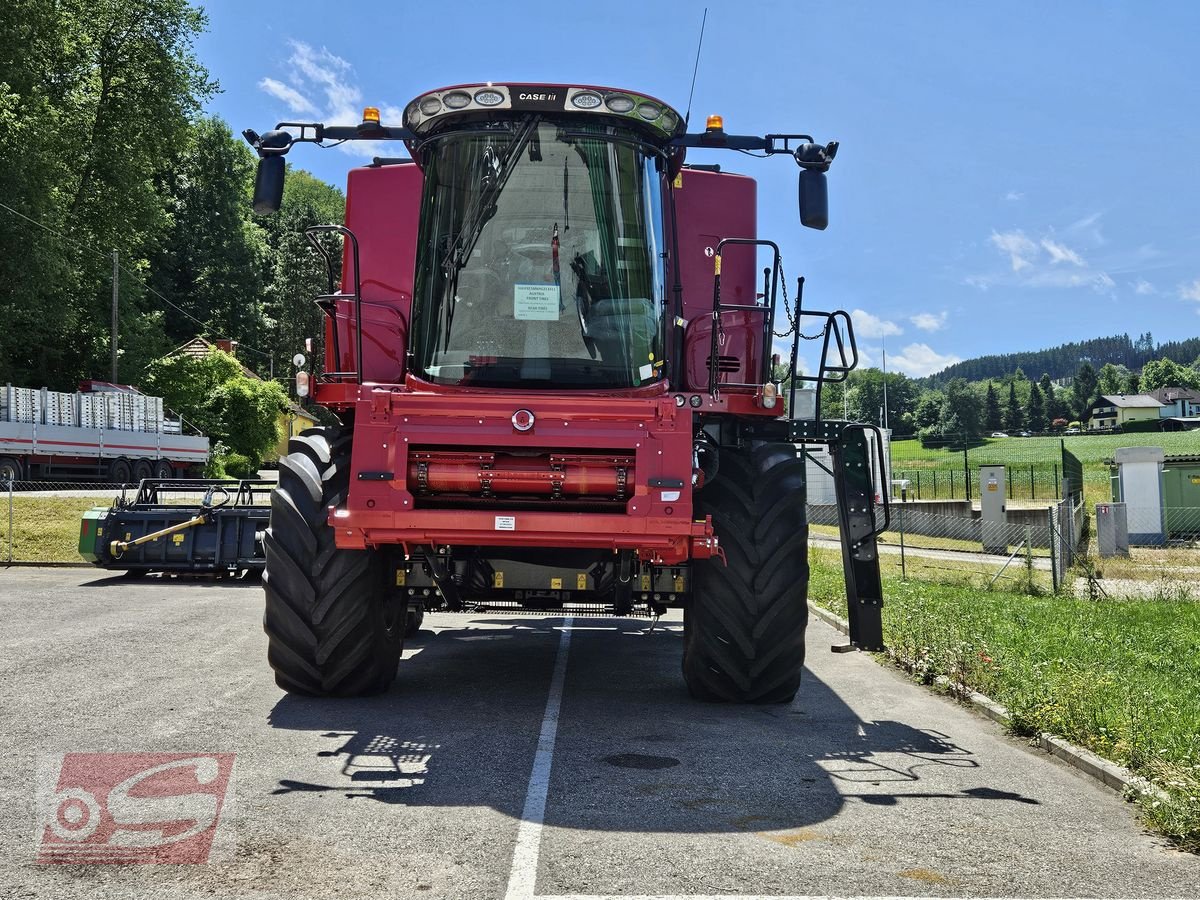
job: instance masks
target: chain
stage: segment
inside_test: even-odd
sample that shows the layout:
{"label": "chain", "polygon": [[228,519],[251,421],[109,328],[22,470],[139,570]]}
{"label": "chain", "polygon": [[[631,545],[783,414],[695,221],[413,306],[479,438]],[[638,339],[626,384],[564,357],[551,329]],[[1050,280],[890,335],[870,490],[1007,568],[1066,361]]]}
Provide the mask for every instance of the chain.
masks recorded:
{"label": "chain", "polygon": [[782,255],[779,255],[779,269],[783,295],[783,306],[789,325],[789,329],[782,333],[773,330],[772,334],[777,338],[785,338],[799,332],[799,338],[810,341],[819,339],[824,336],[824,331],[811,335],[807,335],[799,331],[799,322],[798,317],[793,317],[787,290],[787,280],[784,272]]}

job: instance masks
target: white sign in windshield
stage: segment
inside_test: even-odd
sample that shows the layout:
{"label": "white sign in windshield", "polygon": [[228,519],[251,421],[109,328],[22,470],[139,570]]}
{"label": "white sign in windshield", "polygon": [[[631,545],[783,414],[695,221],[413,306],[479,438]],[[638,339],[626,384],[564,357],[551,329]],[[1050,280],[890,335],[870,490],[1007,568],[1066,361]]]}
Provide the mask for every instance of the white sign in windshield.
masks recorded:
{"label": "white sign in windshield", "polygon": [[539,321],[558,321],[560,312],[560,286],[553,283],[519,283],[514,285],[514,318],[518,320]]}

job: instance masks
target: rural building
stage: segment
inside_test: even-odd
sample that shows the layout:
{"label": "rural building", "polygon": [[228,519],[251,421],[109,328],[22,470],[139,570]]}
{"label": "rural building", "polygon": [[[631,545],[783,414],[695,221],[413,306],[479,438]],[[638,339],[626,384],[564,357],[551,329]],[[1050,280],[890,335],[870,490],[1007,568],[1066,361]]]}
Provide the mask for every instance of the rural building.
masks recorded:
{"label": "rural building", "polygon": [[1088,430],[1095,430],[1121,427],[1131,422],[1153,420],[1158,420],[1160,416],[1161,402],[1149,394],[1122,395],[1103,395],[1096,400],[1089,413]]}

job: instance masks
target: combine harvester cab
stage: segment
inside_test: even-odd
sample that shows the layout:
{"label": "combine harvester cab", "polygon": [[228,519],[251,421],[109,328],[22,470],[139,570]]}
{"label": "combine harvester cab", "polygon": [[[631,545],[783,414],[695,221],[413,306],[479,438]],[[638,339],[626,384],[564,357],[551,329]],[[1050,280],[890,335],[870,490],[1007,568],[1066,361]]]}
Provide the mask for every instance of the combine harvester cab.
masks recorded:
{"label": "combine harvester cab", "polygon": [[[756,182],[711,166],[686,166],[688,148],[741,150],[790,157],[800,166],[800,221],[819,230],[827,226],[826,174],[838,147],[798,135],[728,135],[719,116],[691,135],[677,111],[647,95],[601,87],[491,84],[428,91],[407,105],[403,125],[383,125],[371,107],[357,127],[283,122],[268,134],[244,133],[260,155],[254,209],[267,214],[280,206],[286,154],[296,143],[359,139],[403,142],[413,158],[382,159],[350,174],[345,225],[310,229],[309,238],[329,263],[323,367],[299,373],[298,388],[335,413],[341,423],[295,437],[281,467],[265,544],[268,657],[280,687],[311,695],[357,695],[385,690],[395,677],[408,611],[474,608],[659,615],[669,607],[684,608],[684,677],[693,696],[707,700],[786,702],[797,691],[806,647],[808,560],[803,443],[829,445],[837,481],[853,647],[881,648],[877,522],[868,447],[882,441],[872,426],[791,417],[808,381],[818,411],[823,384],[844,379],[858,361],[849,316],[803,309],[800,278],[789,299],[778,246],[756,236]],[[823,333],[821,365],[815,374],[795,373],[801,322]],[[327,232],[343,236],[342,280],[336,285]],[[777,318],[789,322],[790,365],[775,352]]]}

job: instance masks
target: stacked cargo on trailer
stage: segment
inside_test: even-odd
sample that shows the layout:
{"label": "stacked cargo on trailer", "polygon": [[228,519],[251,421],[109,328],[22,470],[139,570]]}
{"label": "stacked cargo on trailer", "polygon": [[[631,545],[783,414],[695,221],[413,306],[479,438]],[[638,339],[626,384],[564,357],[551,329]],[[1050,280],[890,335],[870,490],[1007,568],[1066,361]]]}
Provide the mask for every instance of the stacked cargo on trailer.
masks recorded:
{"label": "stacked cargo on trailer", "polygon": [[21,388],[7,385],[0,389],[0,482],[40,479],[83,478],[123,483],[153,477],[166,478],[199,473],[208,457],[208,437],[186,433],[183,421],[166,417],[162,398],[147,396],[127,386],[84,381],[79,392],[67,393],[40,388]]}

